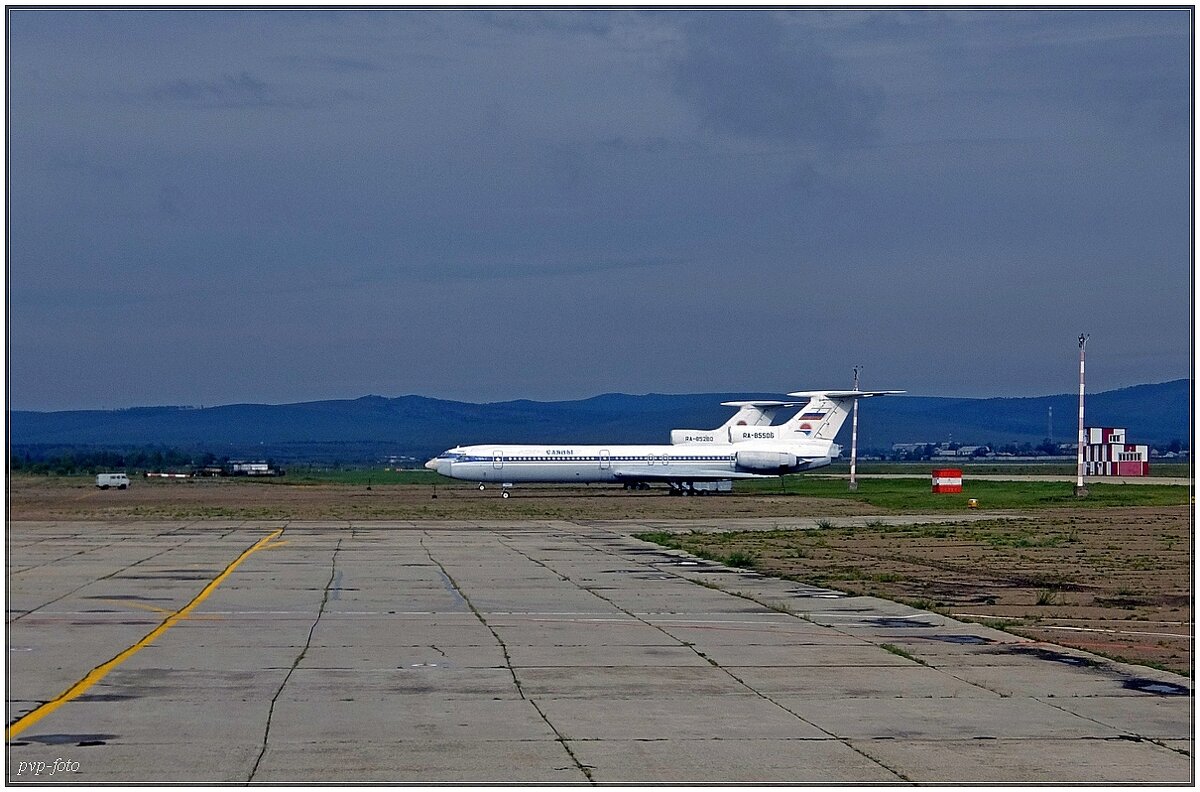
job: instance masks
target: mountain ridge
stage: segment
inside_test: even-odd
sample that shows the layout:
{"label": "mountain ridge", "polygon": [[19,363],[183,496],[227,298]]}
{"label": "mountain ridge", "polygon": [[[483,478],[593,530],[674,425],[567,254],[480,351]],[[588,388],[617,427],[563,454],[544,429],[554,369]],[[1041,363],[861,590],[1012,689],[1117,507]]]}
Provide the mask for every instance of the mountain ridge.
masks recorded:
{"label": "mountain ridge", "polygon": [[[11,446],[114,446],[163,445],[249,453],[284,444],[366,444],[377,450],[394,447],[393,455],[431,455],[452,445],[495,442],[665,443],[672,428],[710,428],[722,424],[731,413],[720,401],[780,397],[776,394],[717,393],[697,394],[634,394],[610,393],[577,400],[544,402],[525,399],[486,403],[461,402],[409,394],[395,397],[368,395],[351,399],[323,400],[274,405],[247,403],[202,407],[168,406],[45,412],[15,410],[10,412]],[[965,444],[1041,443],[1047,436],[1049,407],[1055,410],[1054,440],[1071,443],[1076,436],[1077,393],[1048,396],[968,398],[899,395],[865,402],[860,412],[860,445],[865,449],[887,449],[894,443],[954,441]],[[1087,423],[1091,426],[1125,426],[1131,442],[1158,444],[1190,438],[1190,380],[1183,379],[1116,389],[1087,395]],[[848,436],[848,421],[841,438]]]}

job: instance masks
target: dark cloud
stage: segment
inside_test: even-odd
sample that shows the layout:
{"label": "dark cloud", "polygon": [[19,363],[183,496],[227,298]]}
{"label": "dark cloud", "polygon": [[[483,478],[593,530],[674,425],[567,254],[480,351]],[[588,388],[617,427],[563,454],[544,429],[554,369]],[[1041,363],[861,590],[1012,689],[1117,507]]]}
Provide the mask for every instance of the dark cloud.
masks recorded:
{"label": "dark cloud", "polygon": [[706,128],[740,135],[821,143],[838,143],[869,138],[876,132],[876,122],[883,106],[882,90],[841,73],[834,58],[809,31],[786,27],[775,13],[763,11],[724,11],[697,15],[686,28],[681,54],[674,66],[674,79],[678,92],[690,103]]}
{"label": "dark cloud", "polygon": [[226,74],[214,79],[177,79],[151,88],[147,93],[154,100],[184,102],[200,108],[292,107],[303,106],[308,103],[281,96],[277,89],[247,72],[243,71],[236,75]]}
{"label": "dark cloud", "polygon": [[478,18],[489,27],[506,31],[563,33],[570,34],[584,34],[592,36],[606,36],[612,33],[614,26],[614,19],[620,18],[620,12],[600,10],[539,10],[514,11],[510,9],[498,11],[485,10],[478,13]]}
{"label": "dark cloud", "polygon": [[[1092,332],[1090,370],[1097,388],[1171,379],[1190,372],[1191,156],[1190,14],[1171,11],[556,11],[91,11],[9,10],[9,328],[11,404],[18,409],[285,400],[413,392],[470,399],[563,398],[607,391],[770,391],[849,384],[851,364],[866,365],[868,385],[947,395],[1014,395],[1070,391],[1077,333]],[[111,333],[126,341],[120,361],[111,360]]]}
{"label": "dark cloud", "polygon": [[291,55],[278,59],[284,63],[293,66],[309,67],[334,72],[376,72],[383,71],[384,67],[375,60],[364,58],[347,57],[327,54],[307,54],[303,55]]}

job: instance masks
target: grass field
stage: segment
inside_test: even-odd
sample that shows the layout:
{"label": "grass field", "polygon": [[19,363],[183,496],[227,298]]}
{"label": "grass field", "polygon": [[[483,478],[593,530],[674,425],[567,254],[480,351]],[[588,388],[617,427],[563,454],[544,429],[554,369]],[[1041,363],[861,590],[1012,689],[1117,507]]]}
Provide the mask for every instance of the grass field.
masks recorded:
{"label": "grass field", "polygon": [[[928,477],[932,468],[949,467],[962,469],[965,476],[978,475],[1075,475],[1075,464],[1051,463],[991,463],[967,464],[949,463],[867,462],[858,464],[858,472],[863,475],[880,474],[910,475]],[[403,470],[361,469],[333,470],[301,467],[289,469],[288,475],[269,481],[281,484],[329,483],[365,484],[369,481],[381,483],[430,483],[438,474],[423,469]],[[1187,477],[1192,474],[1188,463],[1168,463],[1156,462],[1151,465],[1151,477]],[[846,460],[840,460],[820,470],[819,474],[847,474],[850,466]]]}
{"label": "grass field", "polygon": [[800,475],[736,483],[734,493],[704,497],[669,497],[665,486],[642,492],[626,492],[616,485],[533,485],[516,487],[510,500],[499,499],[495,486],[482,493],[471,483],[445,479],[430,471],[372,471],[290,472],[286,477],[178,480],[135,479],[129,491],[103,493],[94,487],[94,478],[83,476],[40,476],[15,474],[9,478],[9,515],[15,519],[68,518],[228,518],[449,519],[500,518],[605,519],[830,516],[875,513],[965,513],[972,497],[983,511],[1057,509],[1088,510],[1118,506],[1177,506],[1189,503],[1188,487],[1145,484],[1091,484],[1088,498],[1076,499],[1071,482],[1043,481],[967,481],[961,494],[931,494],[928,479],[863,479],[857,491],[849,491],[846,480]]}
{"label": "grass field", "polygon": [[1088,483],[1089,494],[1085,499],[1074,496],[1074,484],[1069,482],[1001,481],[973,481],[965,479],[962,494],[933,494],[928,481],[923,479],[860,479],[858,490],[850,491],[845,480],[786,475],[783,479],[740,481],[736,485],[739,492],[799,495],[813,497],[854,500],[890,511],[903,512],[958,511],[965,509],[968,499],[977,499],[980,509],[1030,509],[1052,507],[1094,508],[1116,506],[1153,506],[1182,505],[1188,503],[1189,493],[1186,487],[1170,485],[1135,485],[1104,483]]}
{"label": "grass field", "polygon": [[440,483],[446,481],[430,470],[406,470],[358,469],[336,470],[293,468],[285,476],[257,479],[239,479],[249,482],[287,486],[292,485],[337,484],[363,486],[373,485],[416,484],[430,485],[436,481]]}
{"label": "grass field", "polygon": [[1030,638],[1068,645],[1120,659],[1153,665],[1187,675],[1192,675],[1191,542],[1190,509],[1179,506],[1046,511],[1028,517],[952,523],[893,525],[869,518],[858,525],[836,527],[827,523],[814,530],[765,530],[716,532],[659,530],[634,534],[638,538],[732,566],[849,593],[886,598],[967,621],[977,621]]}
{"label": "grass field", "polygon": [[[918,462],[897,462],[875,461],[860,462],[857,469],[860,474],[907,474],[928,476],[932,469],[941,468],[961,469],[967,476],[974,474],[1044,475],[1074,475],[1076,471],[1076,462],[1028,462],[1024,461],[1010,462],[931,461]],[[1186,477],[1191,475],[1190,463],[1184,462],[1172,462],[1152,461],[1150,468],[1150,477]],[[835,473],[848,473],[849,461],[842,458],[823,470]]]}

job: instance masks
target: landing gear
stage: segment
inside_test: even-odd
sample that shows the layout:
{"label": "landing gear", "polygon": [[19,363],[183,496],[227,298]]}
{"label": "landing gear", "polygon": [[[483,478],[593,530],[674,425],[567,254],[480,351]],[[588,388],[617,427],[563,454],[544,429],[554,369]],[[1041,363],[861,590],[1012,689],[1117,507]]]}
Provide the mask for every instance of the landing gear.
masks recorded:
{"label": "landing gear", "polygon": [[510,492],[507,490],[503,490],[501,493],[501,497],[504,499],[508,499],[510,496]]}
{"label": "landing gear", "polygon": [[484,491],[486,486],[482,483],[481,482],[478,486],[479,491]]}

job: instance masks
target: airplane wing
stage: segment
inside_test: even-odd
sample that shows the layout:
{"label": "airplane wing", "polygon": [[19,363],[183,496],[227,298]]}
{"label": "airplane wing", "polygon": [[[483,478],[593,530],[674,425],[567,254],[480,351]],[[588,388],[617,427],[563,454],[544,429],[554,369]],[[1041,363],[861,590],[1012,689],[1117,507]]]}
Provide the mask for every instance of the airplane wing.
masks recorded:
{"label": "airplane wing", "polygon": [[620,480],[653,481],[711,481],[759,478],[774,478],[775,474],[760,474],[734,471],[726,469],[719,469],[683,472],[669,472],[666,467],[658,466],[647,466],[643,467],[622,467],[613,471],[614,475]]}

